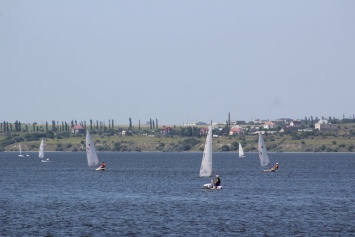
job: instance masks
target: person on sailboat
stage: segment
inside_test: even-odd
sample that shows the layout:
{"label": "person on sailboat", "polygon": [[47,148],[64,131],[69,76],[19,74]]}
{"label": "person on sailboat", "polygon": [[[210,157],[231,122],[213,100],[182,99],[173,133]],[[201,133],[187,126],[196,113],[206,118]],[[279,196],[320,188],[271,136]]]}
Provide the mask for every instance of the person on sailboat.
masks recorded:
{"label": "person on sailboat", "polygon": [[219,176],[220,175],[216,175],[216,179],[214,183],[215,188],[216,187],[220,186],[221,182],[221,180]]}
{"label": "person on sailboat", "polygon": [[277,162],[271,169],[271,171],[275,171],[279,168],[279,164]]}
{"label": "person on sailboat", "polygon": [[106,165],[105,162],[102,162],[101,166],[100,167],[101,169],[105,169]]}

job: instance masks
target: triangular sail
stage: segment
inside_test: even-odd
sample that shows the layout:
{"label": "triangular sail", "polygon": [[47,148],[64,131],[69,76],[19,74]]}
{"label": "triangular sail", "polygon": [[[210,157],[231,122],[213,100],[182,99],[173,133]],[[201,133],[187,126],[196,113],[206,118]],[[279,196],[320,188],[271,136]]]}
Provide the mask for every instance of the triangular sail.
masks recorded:
{"label": "triangular sail", "polygon": [[238,148],[239,152],[239,157],[245,157],[245,156],[241,143],[239,143],[239,150]]}
{"label": "triangular sail", "polygon": [[22,152],[22,150],[20,142],[19,144],[19,149],[20,155]]}
{"label": "triangular sail", "polygon": [[87,129],[86,138],[86,150],[88,166],[94,166],[99,164],[99,160],[96,151],[95,146],[93,142],[90,134],[88,130]]}
{"label": "triangular sail", "polygon": [[208,130],[208,132],[204,149],[202,162],[201,165],[199,177],[207,177],[212,176],[212,127],[213,126],[209,125]]}
{"label": "triangular sail", "polygon": [[39,158],[44,158],[44,139],[42,139],[41,142],[39,150]]}
{"label": "triangular sail", "polygon": [[261,165],[261,166],[265,166],[269,165],[270,162],[269,159],[267,152],[267,151],[263,137],[259,132],[258,150],[259,152],[259,157]]}

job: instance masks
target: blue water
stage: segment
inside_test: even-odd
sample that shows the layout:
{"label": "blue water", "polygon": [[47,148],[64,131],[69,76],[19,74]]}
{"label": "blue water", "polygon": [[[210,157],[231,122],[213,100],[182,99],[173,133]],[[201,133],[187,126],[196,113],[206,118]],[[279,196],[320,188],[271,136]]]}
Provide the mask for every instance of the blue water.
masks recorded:
{"label": "blue water", "polygon": [[85,153],[46,153],[51,157],[52,163],[42,163],[34,152],[28,157],[17,157],[17,153],[0,153],[1,168],[0,173],[1,180],[0,209],[0,236],[355,236],[355,154],[326,153],[328,154],[282,153],[270,153],[271,163],[280,162],[280,171],[273,173],[261,171],[256,153],[248,153],[246,158],[236,158],[235,153],[214,153],[214,172],[220,175],[224,188],[220,190],[204,190],[200,188],[210,180],[198,177],[202,153],[99,153],[99,158],[107,164],[107,171],[103,172],[93,171],[87,167]]}

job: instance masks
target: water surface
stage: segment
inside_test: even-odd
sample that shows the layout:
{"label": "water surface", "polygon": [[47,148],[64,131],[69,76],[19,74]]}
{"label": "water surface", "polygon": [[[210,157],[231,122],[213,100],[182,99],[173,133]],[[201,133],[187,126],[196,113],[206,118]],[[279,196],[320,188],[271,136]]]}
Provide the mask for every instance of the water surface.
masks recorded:
{"label": "water surface", "polygon": [[213,164],[215,173],[220,175],[224,188],[220,190],[202,190],[203,184],[209,182],[209,178],[199,178],[198,174],[203,153],[99,153],[99,159],[107,164],[107,171],[103,172],[94,171],[87,166],[85,153],[47,153],[53,162],[43,164],[34,152],[30,157],[17,157],[17,153],[7,152],[0,154],[1,163],[0,176],[1,193],[0,198],[0,236],[348,236],[355,235],[355,154],[346,153],[270,153],[270,162],[280,164],[280,170],[274,173],[262,172],[256,153],[247,153],[247,158],[238,158],[236,153],[214,153]]}

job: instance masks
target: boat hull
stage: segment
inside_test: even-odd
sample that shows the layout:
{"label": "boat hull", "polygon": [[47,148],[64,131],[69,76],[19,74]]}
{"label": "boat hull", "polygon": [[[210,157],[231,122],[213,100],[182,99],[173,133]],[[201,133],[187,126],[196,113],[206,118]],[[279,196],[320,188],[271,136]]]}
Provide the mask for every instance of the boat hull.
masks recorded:
{"label": "boat hull", "polygon": [[219,190],[217,189],[222,189],[222,186],[217,186],[217,187],[213,185],[210,183],[206,184],[205,183],[203,187],[205,188],[203,189],[214,189]]}
{"label": "boat hull", "polygon": [[267,170],[263,170],[263,172],[275,172],[277,170],[269,169]]}

